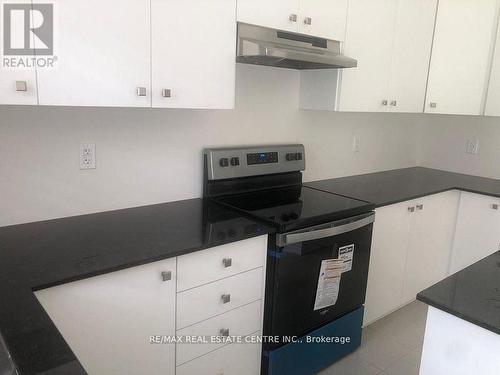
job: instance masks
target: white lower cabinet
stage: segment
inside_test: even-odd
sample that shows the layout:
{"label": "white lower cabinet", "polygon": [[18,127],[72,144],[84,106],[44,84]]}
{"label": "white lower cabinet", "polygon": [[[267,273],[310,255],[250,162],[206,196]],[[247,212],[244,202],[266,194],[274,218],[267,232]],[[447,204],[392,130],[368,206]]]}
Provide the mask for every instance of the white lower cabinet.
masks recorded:
{"label": "white lower cabinet", "polygon": [[[261,344],[246,343],[242,344],[235,343],[227,345],[222,348],[212,352],[178,367],[176,371],[176,375],[232,375],[260,375],[261,351]],[[261,333],[256,331],[255,336]]]}
{"label": "white lower cabinet", "polygon": [[[250,337],[262,333],[265,264],[267,249],[267,235],[193,253],[53,287],[35,292],[36,296],[89,375],[123,375],[149,374],[156,375],[193,374],[258,375],[260,371],[261,344],[223,342],[222,337],[229,336]],[[193,343],[151,343],[151,336],[172,336],[207,337],[207,344]],[[180,284],[184,289],[178,290]]]}
{"label": "white lower cabinet", "polygon": [[[157,375],[175,375],[175,344],[150,344],[149,337],[155,335],[170,336],[175,335],[175,315],[176,293],[175,287],[176,271],[176,258],[170,259],[94,277],[38,291],[36,296],[89,375],[159,374]],[[170,272],[171,279],[163,281],[162,272]]]}
{"label": "white lower cabinet", "polygon": [[366,325],[395,310],[401,305],[401,300],[407,251],[408,250],[411,215],[407,208],[415,205],[410,202],[405,202],[376,209],[376,217],[374,226],[365,306],[364,323]]}
{"label": "white lower cabinet", "polygon": [[373,236],[365,310],[364,325],[369,324],[415,299],[417,293],[439,281],[447,275],[448,267],[453,241],[459,195],[456,190],[429,196],[423,198],[383,207],[376,210],[376,219]]}
{"label": "white lower cabinet", "polygon": [[[192,337],[196,339],[196,337],[219,337],[223,341],[224,337],[233,336],[246,336],[261,330],[262,300],[257,301],[214,317],[197,324],[181,329],[177,331],[177,336]],[[176,360],[178,366],[191,360],[224,346],[225,342],[219,342],[207,343],[182,343],[177,345],[177,353]]]}
{"label": "white lower cabinet", "polygon": [[177,327],[182,328],[194,324],[212,317],[226,312],[230,310],[261,299],[262,297],[263,270],[260,268],[255,270],[250,271],[182,292],[177,294]]}
{"label": "white lower cabinet", "polygon": [[435,284],[447,276],[455,231],[457,212],[460,193],[456,191],[450,191],[441,194],[433,195],[417,200],[415,207],[415,213],[412,217],[412,225],[409,238],[409,243],[406,261],[402,304],[413,301],[419,292]]}
{"label": "white lower cabinet", "polygon": [[492,254],[500,249],[500,199],[472,193],[462,192],[460,200],[460,205],[456,228],[453,252],[450,265],[450,274],[454,273]]}

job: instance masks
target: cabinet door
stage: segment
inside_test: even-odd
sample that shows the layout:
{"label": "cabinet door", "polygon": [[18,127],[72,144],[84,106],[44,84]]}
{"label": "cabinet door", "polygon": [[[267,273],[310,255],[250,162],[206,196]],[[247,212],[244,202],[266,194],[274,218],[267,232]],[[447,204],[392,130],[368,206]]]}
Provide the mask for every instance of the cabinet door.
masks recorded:
{"label": "cabinet door", "polygon": [[[54,54],[58,57],[54,69],[39,69],[38,76],[39,104],[43,105],[106,106],[150,107],[149,83],[150,79],[150,1],[140,0],[125,0],[118,2],[111,0],[54,0],[55,26],[55,45]],[[33,0],[37,3],[44,3],[44,0]]]}
{"label": "cabinet door", "polygon": [[406,259],[409,241],[411,214],[407,208],[415,205],[412,201],[397,204],[376,209],[376,219],[374,227],[368,278],[367,293],[365,307],[364,324],[367,325],[400,307],[401,301]]}
{"label": "cabinet door", "polygon": [[481,115],[488,75],[488,70],[492,49],[492,42],[497,15],[497,0],[483,0],[479,1],[461,0],[439,0],[428,85],[425,112],[430,113]]}
{"label": "cabinet door", "polygon": [[487,100],[486,104],[485,115],[490,116],[500,116],[500,26],[497,33],[495,50],[492,64],[491,73],[488,90]]}
{"label": "cabinet door", "polygon": [[272,28],[294,32],[297,32],[299,19],[298,13],[299,7],[299,0],[275,0],[271,1],[265,0],[238,0],[237,21]]}
{"label": "cabinet door", "polygon": [[419,292],[433,285],[447,276],[455,229],[459,198],[459,191],[450,191],[444,193],[430,196],[417,200],[415,213],[412,214],[412,225],[410,233],[410,242],[406,264],[405,279],[402,304],[406,303],[414,300]]}
{"label": "cabinet door", "polygon": [[[3,60],[0,66],[0,105],[37,105],[37,99],[36,74],[35,68],[26,68],[8,67],[4,59],[24,57],[32,58],[34,56],[13,56],[3,55]],[[25,4],[30,2],[19,0],[7,0],[5,1],[0,1],[0,16],[2,20],[6,17],[9,17],[12,24],[19,24],[23,22],[23,13],[11,14],[4,14],[4,4],[17,4],[15,3]],[[0,50],[5,52],[4,47],[4,35],[0,39]],[[33,34],[31,34],[30,42],[33,46]],[[15,43],[14,35],[12,37]]]}
{"label": "cabinet door", "polygon": [[390,74],[389,95],[389,109],[393,112],[410,112],[419,113],[423,111],[431,50],[437,4],[437,0],[399,0],[398,5],[394,38],[394,44]]}
{"label": "cabinet door", "polygon": [[227,109],[234,108],[235,82],[236,9],[236,0],[188,0],[184,1],[168,0],[152,0],[152,87],[153,107],[184,108],[204,108]]}
{"label": "cabinet door", "polygon": [[397,4],[397,0],[351,0],[349,4],[345,47],[344,51],[346,55],[358,59],[358,68],[341,70],[341,87],[339,105],[339,111],[365,111],[370,112],[387,111],[387,105],[382,104],[388,100],[388,89],[394,33],[395,19]]}
{"label": "cabinet door", "polygon": [[346,23],[348,4],[348,0],[301,0],[299,14],[299,32],[324,38],[341,41],[345,40]]}
{"label": "cabinet door", "polygon": [[500,199],[471,193],[462,192],[461,195],[455,237],[453,250],[450,267],[450,274],[457,272],[499,250],[500,250]]}
{"label": "cabinet door", "polygon": [[[144,374],[173,375],[175,371],[175,344],[153,345],[149,343],[149,336],[160,335],[175,335],[175,298],[176,262],[174,258],[74,282],[36,292],[37,297],[85,369],[90,374]],[[171,271],[171,280],[163,281],[160,274],[165,271]]]}

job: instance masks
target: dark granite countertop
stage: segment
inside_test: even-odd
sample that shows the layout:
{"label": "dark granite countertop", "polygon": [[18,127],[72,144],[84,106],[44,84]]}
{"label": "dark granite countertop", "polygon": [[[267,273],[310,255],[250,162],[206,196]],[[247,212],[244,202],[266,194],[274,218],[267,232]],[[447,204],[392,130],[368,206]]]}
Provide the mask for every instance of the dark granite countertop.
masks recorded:
{"label": "dark granite countertop", "polygon": [[[85,374],[84,370],[34,295],[32,291],[68,282],[188,253],[260,235],[274,232],[274,228],[248,218],[221,206],[199,199],[182,201],[20,225],[0,228],[0,331],[17,369],[21,375],[59,375]],[[306,183],[310,187],[373,203],[378,207],[449,190],[456,189],[500,197],[500,181],[437,170],[417,167]]]}
{"label": "dark granite countertop", "polygon": [[456,173],[420,167],[414,167],[367,174],[309,182],[304,185],[320,190],[347,196],[353,198],[374,203],[376,207],[380,207],[413,199],[454,189],[498,197],[500,197],[500,180],[479,177]]}
{"label": "dark granite countertop", "polygon": [[15,366],[21,375],[41,374],[48,375],[62,374],[67,375],[86,373],[61,335],[32,292],[47,287],[180,255],[273,232],[274,228],[262,223],[252,220],[222,206],[200,199],[182,201],[141,207],[5,227],[0,227],[0,330]]}
{"label": "dark granite countertop", "polygon": [[418,294],[417,297],[422,302],[451,314],[500,335],[500,251],[486,258],[445,279],[431,287]]}

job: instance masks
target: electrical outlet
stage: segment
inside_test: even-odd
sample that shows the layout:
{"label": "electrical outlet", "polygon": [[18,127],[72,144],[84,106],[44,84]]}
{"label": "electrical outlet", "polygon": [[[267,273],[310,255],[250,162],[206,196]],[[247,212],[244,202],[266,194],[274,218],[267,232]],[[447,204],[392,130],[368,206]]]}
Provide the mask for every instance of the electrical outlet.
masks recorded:
{"label": "electrical outlet", "polygon": [[84,143],[80,144],[80,169],[82,170],[91,169],[95,169],[96,167],[96,155],[95,151],[96,149],[95,144],[91,143]]}
{"label": "electrical outlet", "polygon": [[479,144],[479,140],[467,140],[466,147],[466,153],[475,155],[478,154]]}
{"label": "electrical outlet", "polygon": [[361,144],[360,146],[360,137],[358,136],[354,136],[353,141],[352,150],[355,154],[356,153],[360,151]]}

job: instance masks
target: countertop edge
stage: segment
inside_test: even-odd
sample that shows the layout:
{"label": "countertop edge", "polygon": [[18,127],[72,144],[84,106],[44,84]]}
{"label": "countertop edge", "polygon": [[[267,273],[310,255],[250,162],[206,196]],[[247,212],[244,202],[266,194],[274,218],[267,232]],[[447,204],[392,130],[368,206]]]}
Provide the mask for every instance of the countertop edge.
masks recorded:
{"label": "countertop edge", "polygon": [[494,333],[500,335],[500,328],[491,325],[480,321],[469,316],[456,311],[436,302],[429,299],[419,293],[416,299],[430,306],[445,312],[456,317]]}

